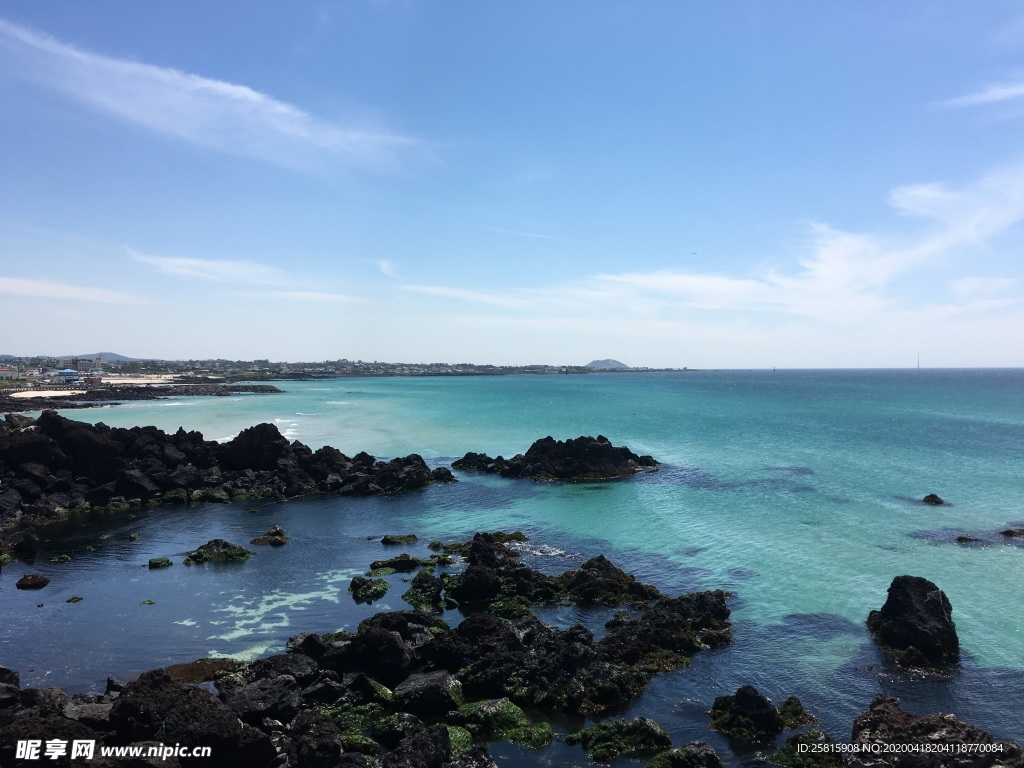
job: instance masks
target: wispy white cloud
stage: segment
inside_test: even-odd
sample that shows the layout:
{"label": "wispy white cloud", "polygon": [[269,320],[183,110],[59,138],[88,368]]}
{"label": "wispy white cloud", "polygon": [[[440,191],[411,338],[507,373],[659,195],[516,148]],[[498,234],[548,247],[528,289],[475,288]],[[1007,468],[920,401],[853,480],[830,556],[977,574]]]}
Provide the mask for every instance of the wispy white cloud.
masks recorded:
{"label": "wispy white cloud", "polygon": [[347,127],[313,117],[296,106],[248,87],[181,71],[85,51],[45,35],[0,19],[0,53],[11,72],[19,72],[100,112],[166,136],[179,139],[213,150],[243,155],[293,167],[311,167],[315,159],[330,157],[347,164],[371,168],[390,168],[411,153],[424,147],[417,139],[371,128]]}
{"label": "wispy white cloud", "polygon": [[286,277],[281,270],[260,263],[242,260],[210,260],[182,257],[168,257],[148,255],[129,248],[125,248],[134,260],[155,267],[160,273],[181,277],[217,282],[259,284],[278,284]]}
{"label": "wispy white cloud", "polygon": [[389,277],[394,277],[396,274],[396,266],[392,260],[388,259],[379,259],[375,262],[380,272]]}
{"label": "wispy white cloud", "polygon": [[[1018,282],[1008,277],[966,277],[956,263],[957,253],[971,252],[1024,219],[1024,166],[1007,166],[961,187],[940,183],[907,185],[893,190],[888,199],[895,211],[922,221],[917,233],[898,235],[849,232],[821,224],[812,224],[804,255],[789,265],[750,275],[698,273],[676,268],[600,273],[559,285],[502,291],[438,286],[404,286],[405,290],[547,318],[633,316],[652,323],[660,319],[671,322],[697,317],[693,313],[717,312],[722,320],[751,313],[775,316],[776,321],[806,321],[849,330],[909,311],[918,312],[941,305],[944,315],[991,311],[1013,304]],[[946,294],[907,304],[906,296],[917,293],[906,280],[920,278],[922,270],[939,265],[959,275],[949,280]]]}
{"label": "wispy white cloud", "polygon": [[1024,97],[1024,80],[1017,81],[990,83],[979,91],[941,102],[942,106],[955,107],[966,107],[997,103]]}
{"label": "wispy white cloud", "polygon": [[141,304],[141,299],[130,294],[102,288],[68,284],[44,280],[4,277],[0,276],[0,294],[37,298],[66,300],[110,304]]}

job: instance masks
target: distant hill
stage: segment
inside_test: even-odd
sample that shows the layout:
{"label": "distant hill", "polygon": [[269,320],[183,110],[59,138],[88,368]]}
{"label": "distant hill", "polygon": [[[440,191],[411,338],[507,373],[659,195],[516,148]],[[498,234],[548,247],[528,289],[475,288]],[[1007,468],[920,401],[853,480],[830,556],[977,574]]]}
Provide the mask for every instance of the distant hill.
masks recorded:
{"label": "distant hill", "polygon": [[139,358],[133,358],[110,352],[96,352],[98,353],[59,356],[54,359],[61,360],[69,360],[74,358],[85,359],[93,359],[97,357],[102,357],[112,362],[138,362],[145,359]]}
{"label": "distant hill", "polygon": [[584,367],[599,369],[626,369],[630,367],[619,361],[612,359],[593,360]]}

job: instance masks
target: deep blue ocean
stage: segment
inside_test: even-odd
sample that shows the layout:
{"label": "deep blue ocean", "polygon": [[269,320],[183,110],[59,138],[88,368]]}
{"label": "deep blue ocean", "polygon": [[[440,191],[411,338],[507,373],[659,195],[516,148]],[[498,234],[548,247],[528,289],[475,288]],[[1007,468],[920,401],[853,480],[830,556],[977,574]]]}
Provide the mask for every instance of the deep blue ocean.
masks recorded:
{"label": "deep blue ocean", "polygon": [[[65,414],[111,425],[198,429],[210,439],[226,439],[262,420],[314,448],[328,443],[351,455],[363,450],[384,458],[419,452],[429,463],[446,465],[469,450],[512,456],[547,434],[559,439],[598,434],[662,461],[660,472],[609,483],[543,484],[456,472],[460,482],[398,496],[362,499],[332,497],[152,511],[48,531],[47,549],[31,567],[18,563],[0,572],[0,663],[21,670],[23,686],[57,685],[72,691],[102,689],[107,675],[130,677],[146,669],[206,656],[255,657],[281,651],[288,636],[302,630],[354,629],[362,618],[380,610],[403,608],[401,574],[384,600],[371,607],[355,605],[347,591],[348,581],[385,552],[377,537],[390,532],[453,540],[481,530],[522,530],[532,538],[526,557],[536,567],[558,573],[599,552],[666,593],[719,588],[733,592],[734,645],[696,655],[689,669],[656,677],[647,692],[621,715],[649,714],[665,726],[677,744],[700,738],[713,744],[728,764],[749,763],[757,756],[736,754],[709,727],[705,713],[715,698],[749,682],[778,703],[795,693],[837,741],[848,741],[853,720],[881,690],[898,696],[910,712],[951,712],[1002,737],[1024,741],[1024,547],[997,534],[1024,525],[1024,370],[1001,370],[705,371],[547,376],[340,379],[323,382],[280,382],[285,394],[142,402]],[[948,594],[964,652],[959,672],[948,678],[928,678],[897,670],[878,653],[863,624],[869,611],[881,607],[893,576],[926,576]],[[275,523],[285,526],[292,541],[239,565],[183,567],[179,554],[217,536],[243,544]],[[557,743],[537,754],[499,743],[491,750],[501,766],[590,764],[580,749]],[[562,608],[542,610],[542,617],[563,627],[581,620],[599,629],[609,612]],[[53,581],[42,592],[18,592],[13,583],[26,572],[44,573]],[[149,572],[145,562],[161,555],[176,560],[172,569]],[[949,502],[938,508],[919,503],[930,492]],[[985,540],[979,544],[956,544],[961,532]],[[73,556],[67,565],[48,562],[58,552]]]}

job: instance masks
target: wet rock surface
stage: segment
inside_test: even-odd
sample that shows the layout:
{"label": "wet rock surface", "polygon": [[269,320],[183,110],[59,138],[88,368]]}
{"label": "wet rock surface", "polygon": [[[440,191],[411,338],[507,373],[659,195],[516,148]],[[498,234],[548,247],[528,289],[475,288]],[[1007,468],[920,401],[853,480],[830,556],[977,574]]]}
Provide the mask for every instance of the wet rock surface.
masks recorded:
{"label": "wet rock surface", "polygon": [[[871,768],[878,766],[892,766],[899,768],[986,768],[992,766],[1019,768],[1024,765],[1021,746],[1014,742],[998,742],[987,732],[947,714],[916,715],[902,711],[898,699],[880,693],[869,708],[854,721],[851,740],[855,744],[879,746],[879,753],[860,754],[850,765]],[[886,745],[922,745],[916,752],[882,752]],[[955,749],[961,744],[984,745],[972,752]]]}
{"label": "wet rock surface", "polygon": [[452,464],[453,468],[465,471],[477,471],[498,474],[504,477],[529,478],[535,480],[595,481],[611,479],[657,469],[658,462],[650,456],[639,456],[626,447],[616,447],[604,436],[595,437],[584,436],[560,442],[549,436],[534,442],[526,452],[507,459],[501,456],[492,458],[484,454],[470,452]]}
{"label": "wet rock surface", "polygon": [[959,658],[959,641],[951,614],[952,608],[946,595],[932,582],[924,578],[904,575],[894,578],[888,590],[887,600],[880,610],[871,611],[867,620],[868,628],[883,650],[903,666],[915,668],[941,668],[957,662]]}
{"label": "wet rock surface", "polygon": [[186,553],[184,563],[187,565],[200,564],[209,562],[214,563],[241,562],[246,560],[254,553],[238,545],[233,544],[223,539],[213,539],[194,550]]}
{"label": "wet rock surface", "polygon": [[717,697],[709,714],[711,718],[711,728],[738,742],[760,742],[772,739],[782,732],[785,727],[784,719],[771,701],[762,695],[751,685],[739,687],[734,695]]}

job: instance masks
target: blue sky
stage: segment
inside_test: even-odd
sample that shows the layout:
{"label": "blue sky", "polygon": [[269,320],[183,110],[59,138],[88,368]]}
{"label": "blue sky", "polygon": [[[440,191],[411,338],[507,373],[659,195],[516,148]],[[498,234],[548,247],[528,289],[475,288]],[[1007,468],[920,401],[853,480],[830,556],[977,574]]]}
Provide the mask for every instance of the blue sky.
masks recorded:
{"label": "blue sky", "polygon": [[59,354],[112,351],[133,356],[579,364],[609,356],[635,365],[709,367],[890,367],[929,366],[1024,366],[1024,10],[1018,2],[496,2],[155,2],[0,2],[0,353]]}

